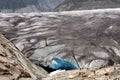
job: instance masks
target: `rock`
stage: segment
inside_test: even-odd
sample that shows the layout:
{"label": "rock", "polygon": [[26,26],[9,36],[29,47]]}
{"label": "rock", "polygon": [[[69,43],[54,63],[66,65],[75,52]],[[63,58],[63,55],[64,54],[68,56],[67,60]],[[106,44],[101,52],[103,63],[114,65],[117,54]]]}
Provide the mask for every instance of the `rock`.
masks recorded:
{"label": "rock", "polygon": [[42,79],[45,80],[111,80],[120,79],[120,65],[115,65],[115,66],[103,68],[104,69],[100,69],[96,71],[91,70],[87,69],[75,70],[68,71],[57,73],[56,74],[52,76],[47,76],[49,77]]}
{"label": "rock", "polygon": [[73,0],[75,1],[71,0],[64,0],[64,2],[59,5],[55,8],[55,11],[65,11],[80,10],[86,10],[99,9],[112,8],[116,8],[120,7],[120,5],[119,7],[120,1],[118,0]]}
{"label": "rock", "polygon": [[0,12],[6,13],[10,13],[14,12],[19,13],[25,13],[34,12],[38,12],[45,11],[43,12],[48,11],[46,12],[50,11],[54,11],[52,10],[58,5],[64,1],[62,0],[56,0],[58,1],[54,0],[34,0],[36,1],[30,0],[28,1],[26,0],[17,1],[15,0],[8,1],[10,0],[3,0],[5,1],[0,1],[0,6],[1,4],[0,8]]}
{"label": "rock", "polygon": [[3,80],[14,80],[12,79],[19,80],[35,80],[39,78],[45,77],[45,75],[47,75],[46,71],[45,71],[41,68],[39,68],[32,63],[25,57],[23,55],[15,46],[0,33],[0,79]]}
{"label": "rock", "polygon": [[104,60],[95,60],[91,61],[91,62],[89,66],[90,69],[94,70],[105,67],[107,65],[109,65],[109,62]]}

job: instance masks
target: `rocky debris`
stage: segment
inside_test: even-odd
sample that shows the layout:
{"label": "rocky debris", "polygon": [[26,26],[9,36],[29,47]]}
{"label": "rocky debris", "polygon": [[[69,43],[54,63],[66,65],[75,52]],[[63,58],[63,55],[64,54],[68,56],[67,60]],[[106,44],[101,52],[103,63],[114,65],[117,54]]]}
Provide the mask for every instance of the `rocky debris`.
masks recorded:
{"label": "rocky debris", "polygon": [[50,63],[51,63],[53,57],[59,57],[63,59],[67,60],[75,64],[76,64],[76,62],[73,57],[71,53],[75,53],[74,54],[80,66],[80,68],[84,68],[97,69],[102,68],[108,66],[112,66],[112,65],[120,63],[120,35],[120,27],[119,29],[120,21],[120,10],[119,8],[117,9],[104,9],[98,10],[78,11],[63,12],[45,13],[29,13],[31,14],[26,13],[20,14],[21,13],[16,14],[16,13],[11,14],[7,14],[1,13],[0,16],[0,20],[11,24],[13,25],[9,27],[9,29],[4,28],[9,26],[5,25],[4,26],[0,25],[1,28],[0,31],[5,34],[6,37],[15,44],[22,53],[32,61],[36,61],[34,62],[39,65],[39,64],[46,65]]}
{"label": "rocky debris", "polygon": [[19,0],[15,1],[17,0],[3,0],[5,1],[0,1],[0,12],[6,13],[10,13],[14,12],[18,13],[22,13],[37,12],[43,12],[41,11],[45,12],[48,11],[46,12],[50,11],[53,11],[54,8],[62,2],[64,1],[62,0],[23,0],[17,1]]}
{"label": "rocky debris", "polygon": [[64,0],[64,2],[59,5],[55,8],[55,11],[65,11],[80,10],[87,10],[98,9],[113,8],[119,8],[120,6],[120,1],[118,0]]}
{"label": "rocky debris", "polygon": [[120,65],[116,65],[114,66],[108,67],[100,69],[95,71],[87,69],[75,70],[74,70],[63,72],[56,73],[55,75],[49,76],[48,77],[43,79],[44,80],[119,80],[120,78]]}
{"label": "rocky debris", "polygon": [[38,80],[36,79],[41,80],[40,78],[45,77],[46,73],[47,75],[46,71],[45,71],[41,68],[39,66],[39,68],[32,63],[26,58],[23,55],[17,48],[16,50],[16,47],[8,40],[0,33],[0,79],[3,80]]}

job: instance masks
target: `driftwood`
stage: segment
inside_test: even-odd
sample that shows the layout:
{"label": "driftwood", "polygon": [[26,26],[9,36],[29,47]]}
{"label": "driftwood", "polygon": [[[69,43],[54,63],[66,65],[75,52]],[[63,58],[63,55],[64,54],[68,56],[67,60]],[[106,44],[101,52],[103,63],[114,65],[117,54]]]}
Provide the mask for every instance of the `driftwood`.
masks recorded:
{"label": "driftwood", "polygon": [[30,62],[27,58],[25,58],[19,50],[15,48],[15,46],[1,34],[0,35],[0,80],[37,80],[35,79],[42,80],[39,78],[44,77],[45,77],[45,73],[47,73],[41,68],[38,69],[37,66],[36,66]]}

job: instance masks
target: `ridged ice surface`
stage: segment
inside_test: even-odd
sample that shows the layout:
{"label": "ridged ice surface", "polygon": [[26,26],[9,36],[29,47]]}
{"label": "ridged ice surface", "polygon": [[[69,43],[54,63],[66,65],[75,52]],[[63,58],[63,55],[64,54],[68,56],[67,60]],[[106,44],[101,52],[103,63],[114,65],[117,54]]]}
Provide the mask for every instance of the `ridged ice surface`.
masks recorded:
{"label": "ridged ice surface", "polygon": [[89,68],[94,69],[104,67],[109,65],[113,65],[115,63],[119,63],[120,61],[120,32],[120,8],[115,8],[117,9],[103,9],[93,10],[62,12],[57,12],[51,13],[53,12],[43,13],[32,13],[26,14],[28,13],[19,14],[15,13],[7,14],[1,13],[0,16],[0,32],[4,33],[6,37],[14,43],[23,54],[29,58],[33,60],[31,61],[37,60],[42,64],[46,64],[50,63],[53,57],[60,57],[68,60],[75,63],[76,65],[76,61],[73,58],[71,52],[73,52],[78,61],[81,68]]}

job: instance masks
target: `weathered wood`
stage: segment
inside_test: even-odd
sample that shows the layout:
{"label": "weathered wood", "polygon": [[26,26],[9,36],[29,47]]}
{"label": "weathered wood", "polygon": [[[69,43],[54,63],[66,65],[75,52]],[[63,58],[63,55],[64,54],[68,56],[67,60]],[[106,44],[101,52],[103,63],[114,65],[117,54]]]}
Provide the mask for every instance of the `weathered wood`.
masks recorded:
{"label": "weathered wood", "polygon": [[25,57],[23,55],[15,46],[0,33],[0,79],[3,80],[34,80],[38,79],[40,80],[40,78],[45,77],[46,72],[41,68],[37,69],[39,68],[32,63]]}

